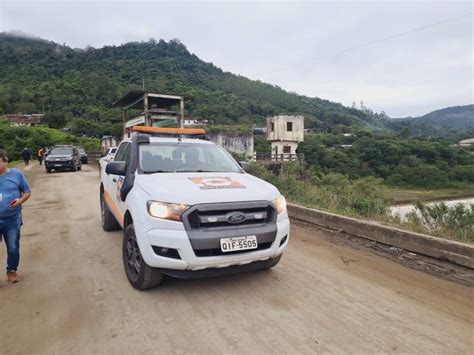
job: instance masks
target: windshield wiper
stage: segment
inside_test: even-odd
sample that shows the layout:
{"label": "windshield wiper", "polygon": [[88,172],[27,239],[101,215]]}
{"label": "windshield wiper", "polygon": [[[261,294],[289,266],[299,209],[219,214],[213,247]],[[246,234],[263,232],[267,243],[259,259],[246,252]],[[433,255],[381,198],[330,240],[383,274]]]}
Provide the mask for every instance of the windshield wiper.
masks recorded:
{"label": "windshield wiper", "polygon": [[203,170],[200,169],[196,170],[177,170],[176,172],[180,173],[183,172],[209,172],[216,173],[214,172],[219,172],[221,171],[217,171]]}
{"label": "windshield wiper", "polygon": [[163,173],[172,173],[173,171],[155,170],[157,171],[143,171],[144,174],[148,174]]}

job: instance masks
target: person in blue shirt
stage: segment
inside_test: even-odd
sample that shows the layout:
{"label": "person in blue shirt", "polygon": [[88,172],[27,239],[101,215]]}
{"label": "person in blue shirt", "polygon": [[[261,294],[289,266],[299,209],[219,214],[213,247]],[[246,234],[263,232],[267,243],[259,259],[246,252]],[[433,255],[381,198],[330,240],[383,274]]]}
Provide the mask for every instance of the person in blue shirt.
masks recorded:
{"label": "person in blue shirt", "polygon": [[19,263],[20,255],[19,251],[20,247],[20,230],[22,223],[22,204],[31,196],[31,191],[27,181],[24,175],[19,169],[8,169],[8,158],[6,152],[0,149],[0,242],[3,236],[7,250],[7,279],[12,283],[20,281],[17,271]]}

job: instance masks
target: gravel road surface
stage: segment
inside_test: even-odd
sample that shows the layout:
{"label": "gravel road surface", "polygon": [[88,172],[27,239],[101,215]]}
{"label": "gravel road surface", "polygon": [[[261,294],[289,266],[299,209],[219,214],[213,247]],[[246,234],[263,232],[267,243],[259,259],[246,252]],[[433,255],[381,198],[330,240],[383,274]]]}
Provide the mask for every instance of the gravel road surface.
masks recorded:
{"label": "gravel road surface", "polygon": [[[360,250],[331,242],[324,231],[307,229],[303,225],[294,223],[289,247],[280,264],[272,270],[209,279],[189,280],[167,279],[159,288],[144,292],[135,291],[126,280],[121,259],[121,232],[103,233],[100,224],[98,169],[91,165],[83,165],[83,171],[46,174],[41,167],[35,165],[27,171],[34,193],[25,207],[22,235],[21,283],[11,285],[6,283],[4,273],[0,274],[0,354],[59,353],[293,353],[335,352],[340,353],[472,353],[474,348],[474,307],[473,288],[411,269],[366,250]],[[0,246],[0,261],[5,263],[5,248],[3,242]]]}

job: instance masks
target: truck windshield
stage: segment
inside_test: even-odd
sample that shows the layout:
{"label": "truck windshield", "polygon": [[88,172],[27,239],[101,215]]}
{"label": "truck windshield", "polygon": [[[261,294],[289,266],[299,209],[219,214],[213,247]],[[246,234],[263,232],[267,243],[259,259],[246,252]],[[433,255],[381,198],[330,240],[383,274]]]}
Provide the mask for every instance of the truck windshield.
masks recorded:
{"label": "truck windshield", "polygon": [[73,153],[73,152],[72,148],[64,147],[56,147],[58,148],[53,148],[51,151],[51,155],[72,155]]}
{"label": "truck windshield", "polygon": [[145,173],[193,172],[241,172],[240,168],[230,156],[221,148],[213,144],[186,143],[180,142],[169,142],[165,143],[152,143],[139,146],[139,161],[141,169]]}

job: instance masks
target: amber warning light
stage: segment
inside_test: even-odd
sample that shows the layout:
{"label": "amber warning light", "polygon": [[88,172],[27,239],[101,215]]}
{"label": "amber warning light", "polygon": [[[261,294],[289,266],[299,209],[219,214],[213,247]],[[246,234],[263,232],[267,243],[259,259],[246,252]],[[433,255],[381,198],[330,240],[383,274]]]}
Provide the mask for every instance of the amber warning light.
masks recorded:
{"label": "amber warning light", "polygon": [[132,130],[135,132],[143,133],[158,134],[168,134],[197,135],[202,135],[207,134],[205,130],[201,128],[172,128],[154,127],[134,126]]}

